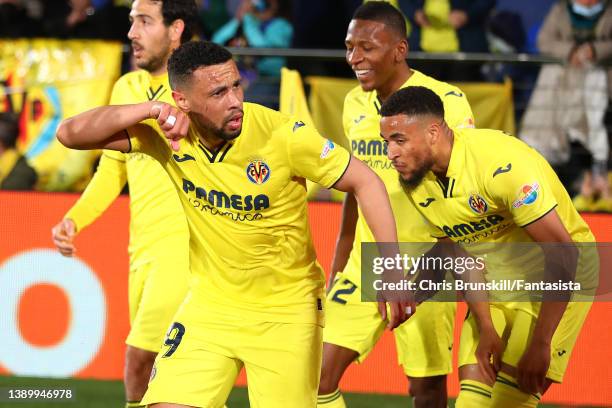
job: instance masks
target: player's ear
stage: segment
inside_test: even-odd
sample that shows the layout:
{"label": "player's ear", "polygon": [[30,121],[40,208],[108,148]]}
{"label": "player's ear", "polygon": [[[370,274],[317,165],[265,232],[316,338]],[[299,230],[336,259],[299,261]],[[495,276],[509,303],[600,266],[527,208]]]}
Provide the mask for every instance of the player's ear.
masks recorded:
{"label": "player's ear", "polygon": [[440,137],[442,130],[440,124],[441,123],[436,121],[432,121],[428,124],[427,129],[427,139],[432,146],[435,145]]}
{"label": "player's ear", "polygon": [[181,37],[185,27],[185,23],[182,19],[178,19],[173,22],[172,23],[169,28],[169,33],[171,41],[180,44]]}
{"label": "player's ear", "polygon": [[395,61],[396,63],[400,63],[406,60],[408,52],[408,47],[409,49],[408,43],[406,39],[401,39],[398,43],[395,49]]}
{"label": "player's ear", "polygon": [[177,107],[186,113],[190,112],[190,103],[182,92],[178,90],[172,90],[172,95]]}

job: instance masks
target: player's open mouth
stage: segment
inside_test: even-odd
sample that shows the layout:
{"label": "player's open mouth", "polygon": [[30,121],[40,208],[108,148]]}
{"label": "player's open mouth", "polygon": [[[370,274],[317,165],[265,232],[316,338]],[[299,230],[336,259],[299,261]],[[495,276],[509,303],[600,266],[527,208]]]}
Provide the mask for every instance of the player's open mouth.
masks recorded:
{"label": "player's open mouth", "polygon": [[138,57],[141,56],[144,50],[140,45],[133,43],[132,44],[132,49],[134,57]]}
{"label": "player's open mouth", "polygon": [[354,71],[357,78],[361,80],[362,79],[366,79],[373,71],[369,69],[355,69]]}
{"label": "player's open mouth", "polygon": [[230,117],[230,118],[227,123],[229,128],[232,130],[236,130],[239,129],[242,123],[243,114],[242,113],[238,113]]}

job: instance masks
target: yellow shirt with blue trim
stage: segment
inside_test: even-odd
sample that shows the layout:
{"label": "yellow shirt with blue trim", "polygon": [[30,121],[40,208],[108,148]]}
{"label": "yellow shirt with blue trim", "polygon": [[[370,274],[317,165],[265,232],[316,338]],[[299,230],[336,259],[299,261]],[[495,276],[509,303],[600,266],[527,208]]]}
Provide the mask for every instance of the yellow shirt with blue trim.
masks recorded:
{"label": "yellow shirt with blue trim", "polygon": [[[538,246],[516,245],[533,241],[523,228],[555,210],[566,229],[574,242],[593,243],[595,239],[588,226],[573,206],[571,199],[552,168],[540,154],[520,140],[496,130],[482,129],[455,129],[453,146],[445,181],[439,179],[430,171],[416,188],[405,189],[411,201],[429,223],[433,235],[439,238],[448,238],[464,246],[472,255],[486,255],[486,280],[513,280],[534,277],[543,278],[544,259]],[[581,275],[583,284],[592,284],[594,275]],[[579,273],[596,273],[590,264]],[[518,293],[508,292],[509,300]],[[593,249],[586,247],[585,254]]]}
{"label": "yellow shirt with blue trim", "polygon": [[[344,104],[343,123],[345,133],[350,142],[353,155],[368,165],[383,181],[388,192],[395,217],[399,242],[434,242],[419,213],[407,198],[401,187],[398,174],[387,157],[387,148],[380,134],[380,103],[376,91],[365,92],[359,85],[347,94]],[[412,86],[422,86],[432,90],[442,99],[445,111],[445,120],[453,127],[474,127],[474,119],[472,111],[465,95],[458,87],[439,81],[413,69],[412,74],[401,88]],[[353,247],[343,274],[355,284],[360,285],[361,279],[361,242],[375,242],[372,234],[360,211],[356,227]]]}
{"label": "yellow shirt with blue trim", "polygon": [[245,103],[242,132],[236,139],[226,142],[215,151],[209,151],[201,142],[194,129],[190,128],[189,136],[180,142],[180,152],[173,152],[157,126],[137,126],[129,130],[133,151],[140,151],[156,158],[165,168],[178,190],[190,227],[190,260],[194,280],[193,297],[213,316],[231,314],[263,321],[294,322],[323,324],[322,304],[324,284],[324,274],[316,259],[308,222],[305,178],[329,188],[342,177],[350,162],[350,152],[320,136],[314,128],[292,117],[255,104]]}
{"label": "yellow shirt with blue trim", "polygon": [[[171,181],[158,161],[145,154],[139,153],[124,153],[108,150],[104,150],[99,166],[93,178],[81,197],[65,216],[75,222],[79,231],[91,223],[105,211],[120,193],[127,180],[130,191],[130,239],[129,250],[132,267],[151,261],[152,257],[159,254],[159,249],[155,244],[162,242],[167,245],[169,237],[175,235],[178,241],[177,245],[187,245],[188,229],[182,206]],[[109,104],[130,104],[153,100],[174,104],[167,74],[153,76],[145,70],[139,70],[124,75],[115,83]],[[182,249],[165,248],[174,252]]]}

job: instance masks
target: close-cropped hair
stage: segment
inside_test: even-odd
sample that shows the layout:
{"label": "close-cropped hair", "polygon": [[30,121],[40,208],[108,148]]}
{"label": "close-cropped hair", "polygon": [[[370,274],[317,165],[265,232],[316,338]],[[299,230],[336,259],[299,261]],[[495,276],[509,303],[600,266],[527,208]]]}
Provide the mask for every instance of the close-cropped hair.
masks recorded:
{"label": "close-cropped hair", "polygon": [[183,44],[174,51],[171,56],[168,63],[168,72],[170,84],[173,89],[189,80],[194,71],[201,67],[205,67],[224,63],[232,59],[232,54],[227,49],[220,45],[207,41],[191,41]]}
{"label": "close-cropped hair", "polygon": [[389,28],[402,38],[407,38],[406,21],[405,17],[400,10],[387,2],[383,1],[368,1],[357,8],[352,17],[353,21],[357,19],[362,20],[375,21],[383,24]]}
{"label": "close-cropped hair", "polygon": [[443,103],[438,95],[428,88],[420,86],[410,86],[401,89],[391,95],[383,104],[381,108],[381,115],[385,117],[403,114],[409,116],[421,116],[430,115],[444,119],[444,108]]}

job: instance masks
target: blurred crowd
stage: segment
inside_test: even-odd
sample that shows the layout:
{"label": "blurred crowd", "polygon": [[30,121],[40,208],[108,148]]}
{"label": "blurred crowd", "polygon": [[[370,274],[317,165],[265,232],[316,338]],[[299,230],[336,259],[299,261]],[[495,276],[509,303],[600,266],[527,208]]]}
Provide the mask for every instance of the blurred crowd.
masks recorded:
{"label": "blurred crowd", "polygon": [[[581,210],[612,211],[612,195],[608,178],[610,118],[608,104],[612,83],[612,72],[607,68],[612,54],[612,4],[607,0],[542,0],[537,2],[522,0],[389,0],[406,15],[411,50],[435,53],[512,53],[523,52],[548,54],[566,62],[562,65],[546,65],[541,68],[512,66],[505,64],[471,64],[460,61],[442,64],[430,61],[411,61],[411,66],[439,79],[447,81],[498,81],[509,76],[516,82],[529,80],[529,87],[514,86],[519,136],[543,153],[556,169]],[[363,1],[357,0],[196,0],[199,11],[197,36],[228,46],[238,47],[339,49],[343,47],[346,27],[353,12]],[[28,38],[39,37],[116,40],[128,44],[130,0],[0,0],[0,38]],[[349,76],[350,72],[344,62],[269,56],[265,57],[242,57],[238,63],[246,83],[246,99],[277,108],[280,70],[284,65],[297,69],[304,75]],[[132,68],[127,57],[124,71]],[[3,126],[0,131],[5,133],[10,126]],[[11,149],[0,146],[0,153]],[[524,107],[517,99],[525,100]]]}

